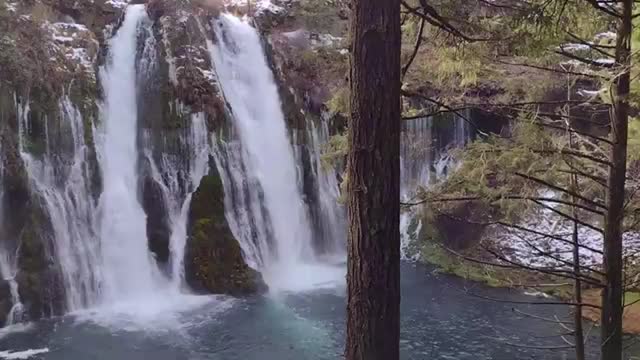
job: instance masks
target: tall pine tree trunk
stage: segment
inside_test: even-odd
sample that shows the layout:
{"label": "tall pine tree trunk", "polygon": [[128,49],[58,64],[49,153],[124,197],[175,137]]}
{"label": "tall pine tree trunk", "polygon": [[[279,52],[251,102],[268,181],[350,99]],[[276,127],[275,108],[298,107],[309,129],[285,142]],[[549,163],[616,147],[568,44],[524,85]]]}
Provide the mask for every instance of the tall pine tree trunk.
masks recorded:
{"label": "tall pine tree trunk", "polygon": [[622,236],[622,223],[624,215],[626,166],[629,105],[628,99],[630,87],[630,42],[632,26],[632,12],[633,0],[622,0],[622,17],[617,36],[616,59],[618,72],[613,95],[612,118],[612,136],[613,142],[610,159],[611,164],[609,170],[607,200],[608,207],[605,218],[604,245],[604,265],[606,273],[606,284],[602,294],[602,309],[601,324],[602,346],[602,360],[622,360],[622,317],[623,313]]}
{"label": "tall pine tree trunk", "polygon": [[347,284],[348,288],[347,336],[345,355],[347,360],[399,360],[400,252],[399,215],[399,194],[400,88],[400,1],[352,0],[351,39],[351,90],[349,136],[350,151],[348,157],[348,215],[349,219]]}

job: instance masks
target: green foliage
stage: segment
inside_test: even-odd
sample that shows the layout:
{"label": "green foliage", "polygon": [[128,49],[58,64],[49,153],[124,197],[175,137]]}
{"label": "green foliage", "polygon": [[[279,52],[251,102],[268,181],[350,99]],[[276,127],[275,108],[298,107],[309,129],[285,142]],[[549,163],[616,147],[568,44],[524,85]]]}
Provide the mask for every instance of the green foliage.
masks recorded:
{"label": "green foliage", "polygon": [[[601,165],[585,158],[567,155],[567,151],[588,155],[594,155],[590,143],[584,144],[575,140],[574,146],[570,148],[568,134],[561,132],[552,132],[537,124],[540,120],[533,115],[524,114],[512,125],[512,135],[508,138],[493,136],[472,143],[455,153],[461,164],[444,182],[423,190],[420,196],[424,199],[461,198],[473,197],[478,198],[494,209],[496,217],[509,222],[517,222],[520,217],[536,205],[527,199],[540,197],[541,190],[550,190],[539,183],[528,179],[533,177],[565,189],[571,189],[571,166],[581,169],[585,172],[604,176]],[[597,183],[590,179],[580,177],[579,181],[581,193],[587,198],[602,198],[604,189]],[[437,202],[432,205],[446,211],[448,203]],[[568,196],[563,193],[557,193],[563,198]]]}
{"label": "green foliage", "polygon": [[327,107],[329,111],[333,114],[349,114],[349,97],[350,91],[346,86],[342,86],[336,90],[336,91],[327,103]]}
{"label": "green foliage", "polygon": [[610,20],[600,12],[590,6],[586,6],[582,1],[557,2],[541,0],[531,2],[535,5],[528,12],[524,12],[513,17],[506,17],[504,25],[512,30],[512,38],[507,41],[512,52],[516,55],[525,55],[531,57],[546,56],[552,48],[568,41],[567,31],[583,39],[592,39],[597,33],[607,29]]}

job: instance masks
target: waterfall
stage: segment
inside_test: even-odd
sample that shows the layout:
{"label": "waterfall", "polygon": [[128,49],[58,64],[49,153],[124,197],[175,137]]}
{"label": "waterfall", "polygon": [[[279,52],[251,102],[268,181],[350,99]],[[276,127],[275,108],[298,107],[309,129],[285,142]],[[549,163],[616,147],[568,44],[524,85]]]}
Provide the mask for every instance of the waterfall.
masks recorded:
{"label": "waterfall", "polygon": [[316,181],[315,188],[315,203],[312,208],[316,211],[312,211],[316,235],[322,245],[324,254],[332,257],[341,258],[345,257],[346,251],[346,212],[343,206],[339,205],[340,189],[336,168],[324,165],[321,159],[322,148],[328,141],[330,136],[328,119],[321,119],[319,122],[307,121],[307,135],[309,143],[308,147],[311,157],[310,161],[312,166],[313,176]]}
{"label": "waterfall", "polygon": [[105,102],[102,117],[103,126],[99,134],[100,142],[97,146],[98,156],[103,178],[104,188],[99,201],[100,219],[100,241],[102,253],[102,300],[108,302],[151,295],[163,279],[147,246],[146,217],[138,195],[137,111],[136,92],[136,71],[135,67],[138,26],[147,17],[144,5],[131,5],[127,7],[123,24],[116,34],[110,41],[110,58],[100,74],[101,81],[105,96]]}
{"label": "waterfall", "polygon": [[265,57],[258,32],[246,21],[223,13],[214,24],[218,42],[210,47],[222,92],[229,105],[234,124],[230,141],[220,140],[214,153],[225,187],[226,214],[233,233],[240,242],[248,262],[259,269],[272,290],[276,288],[296,290],[334,279],[337,274],[319,265],[313,251],[311,228],[308,211],[299,188],[294,153],[287,131],[276,84]]}
{"label": "waterfall", "polygon": [[[0,245],[0,281],[4,281],[8,284],[10,292],[12,306],[8,314],[4,324],[0,324],[0,328],[3,326],[9,326],[21,322],[24,311],[24,307],[19,296],[18,285],[15,279],[18,270],[17,263],[17,251],[7,249],[7,245]],[[3,226],[4,218],[4,209],[3,205],[4,201],[4,187],[2,183],[3,176],[2,172],[2,168],[0,168],[0,226]],[[0,244],[7,244],[6,239],[0,239],[3,240]],[[0,231],[0,234],[4,234],[4,231]]]}
{"label": "waterfall", "polygon": [[208,169],[208,161],[211,150],[209,145],[208,132],[204,115],[199,113],[191,116],[187,131],[181,135],[179,141],[182,147],[189,149],[189,161],[185,164],[182,157],[162,152],[159,157],[159,162],[154,159],[150,140],[146,140],[144,154],[150,165],[152,178],[161,188],[164,202],[168,212],[169,227],[171,231],[170,238],[170,262],[171,266],[169,275],[175,288],[179,289],[183,285],[184,277],[184,257],[187,235],[187,223],[192,196]]}
{"label": "waterfall", "polygon": [[18,285],[15,279],[17,272],[17,266],[15,257],[12,259],[10,252],[0,248],[0,280],[3,280],[7,282],[9,286],[12,306],[7,316],[4,326],[9,326],[23,321],[24,307],[21,301],[18,290]]}
{"label": "waterfall", "polygon": [[[400,156],[401,180],[401,202],[410,203],[416,202],[419,189],[428,187],[430,183],[443,179],[453,164],[448,151],[452,148],[462,147],[474,137],[467,121],[457,114],[450,113],[434,117],[426,117],[403,121],[402,127]],[[420,217],[420,206],[412,206],[401,210],[400,220],[401,242],[401,253],[403,258],[407,259],[416,260],[419,255],[418,250],[411,248],[417,239],[422,228],[422,223]],[[465,117],[470,118],[470,111],[466,111]]]}
{"label": "waterfall", "polygon": [[[94,304],[97,287],[96,269],[98,260],[94,228],[95,205],[91,196],[91,185],[87,160],[88,149],[84,139],[84,119],[66,96],[58,104],[59,110],[60,127],[58,136],[49,135],[48,118],[43,119],[44,127],[44,141],[44,149],[39,150],[42,154],[32,154],[29,148],[34,146],[29,134],[32,130],[30,115],[31,111],[27,101],[21,106],[16,101],[19,123],[19,150],[26,169],[31,187],[48,214],[52,229],[54,241],[54,254],[61,272],[65,291],[67,310],[75,310]],[[66,147],[63,140],[59,139],[61,133],[71,135],[71,145]]]}

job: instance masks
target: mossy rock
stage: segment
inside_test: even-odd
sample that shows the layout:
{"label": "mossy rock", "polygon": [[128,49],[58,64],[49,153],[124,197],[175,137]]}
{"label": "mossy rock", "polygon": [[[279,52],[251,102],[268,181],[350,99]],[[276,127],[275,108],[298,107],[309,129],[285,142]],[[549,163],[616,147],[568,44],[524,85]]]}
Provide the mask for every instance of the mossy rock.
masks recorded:
{"label": "mossy rock", "polygon": [[424,210],[422,233],[421,237],[437,242],[449,248],[457,250],[468,249],[478,244],[481,240],[485,232],[487,219],[489,218],[492,209],[487,205],[478,201],[466,201],[448,205],[446,209],[439,209],[435,211],[431,209]]}
{"label": "mossy rock", "polygon": [[20,235],[20,250],[18,256],[18,273],[16,277],[20,298],[25,306],[29,319],[33,320],[54,315],[61,315],[65,310],[65,302],[64,289],[58,268],[51,257],[53,240],[50,236],[53,232],[49,218],[38,198],[32,198],[28,204],[29,214]]}
{"label": "mossy rock", "polygon": [[234,295],[247,295],[265,290],[265,286],[261,276],[258,272],[248,266],[243,258],[242,249],[230,230],[224,214],[224,191],[222,182],[212,161],[209,174],[203,178],[197,190],[193,195],[189,213],[188,234],[185,262],[185,271],[187,283],[196,290]]}

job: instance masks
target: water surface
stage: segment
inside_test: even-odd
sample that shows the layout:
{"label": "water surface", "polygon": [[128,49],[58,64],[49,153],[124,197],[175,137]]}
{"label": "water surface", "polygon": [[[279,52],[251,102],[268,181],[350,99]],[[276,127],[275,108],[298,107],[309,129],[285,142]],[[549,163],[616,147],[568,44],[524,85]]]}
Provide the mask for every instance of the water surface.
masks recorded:
{"label": "water surface", "polygon": [[[32,355],[30,359],[67,360],[130,360],[137,359],[172,360],[226,359],[267,360],[339,359],[343,351],[345,327],[344,323],[346,302],[344,284],[336,287],[305,292],[235,299],[220,297],[200,297],[192,306],[180,311],[164,311],[148,318],[140,315],[146,304],[138,304],[139,308],[130,313],[104,310],[73,315],[39,322],[22,332],[0,335],[0,360],[7,352],[48,348],[49,352]],[[436,273],[432,268],[420,265],[402,264],[402,333],[401,337],[402,359],[465,360],[551,360],[572,359],[571,352],[530,349],[521,346],[563,346],[563,342],[553,335],[564,331],[553,324],[521,316],[511,310],[514,306],[522,311],[548,317],[566,315],[566,310],[559,306],[545,305],[520,305],[484,300],[468,294],[518,301],[532,301],[541,300],[514,290],[489,288],[453,277]]]}

